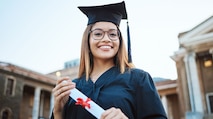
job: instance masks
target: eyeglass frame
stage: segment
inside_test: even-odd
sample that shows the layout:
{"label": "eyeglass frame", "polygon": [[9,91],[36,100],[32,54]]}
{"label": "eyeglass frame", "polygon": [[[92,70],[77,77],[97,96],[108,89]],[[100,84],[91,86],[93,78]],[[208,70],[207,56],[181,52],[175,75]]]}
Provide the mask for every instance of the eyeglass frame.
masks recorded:
{"label": "eyeglass frame", "polygon": [[[120,30],[118,29],[111,29],[107,31],[101,30],[103,29],[98,28],[96,29],[90,30],[88,34],[90,36],[92,32],[96,30],[100,30],[103,31],[104,34],[103,35],[101,39],[94,39],[92,34],[92,38],[95,40],[102,40],[104,37],[106,32],[107,32],[107,34],[108,38],[112,41],[120,40],[121,34]],[[110,30],[114,30],[118,32],[117,33],[118,39],[111,39],[109,32]]]}

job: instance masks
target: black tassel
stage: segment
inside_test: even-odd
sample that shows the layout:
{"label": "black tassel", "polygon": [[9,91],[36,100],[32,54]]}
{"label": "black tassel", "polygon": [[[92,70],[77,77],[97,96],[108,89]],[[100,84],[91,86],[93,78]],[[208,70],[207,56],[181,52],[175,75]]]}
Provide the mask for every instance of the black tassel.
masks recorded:
{"label": "black tassel", "polygon": [[132,63],[131,49],[131,45],[130,34],[128,20],[127,22],[127,36],[128,40],[127,38],[128,50],[128,62],[131,63]]}

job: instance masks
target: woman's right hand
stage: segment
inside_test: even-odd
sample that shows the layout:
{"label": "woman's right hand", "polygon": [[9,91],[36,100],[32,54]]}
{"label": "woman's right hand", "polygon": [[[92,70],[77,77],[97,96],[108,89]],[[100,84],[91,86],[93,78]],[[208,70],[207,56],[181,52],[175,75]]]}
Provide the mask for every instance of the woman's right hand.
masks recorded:
{"label": "woman's right hand", "polygon": [[53,88],[52,93],[53,91],[54,99],[54,107],[53,114],[54,112],[54,117],[62,117],[62,114],[64,106],[67,102],[69,98],[70,92],[71,92],[70,90],[74,88],[75,88],[75,83],[74,83],[67,77],[65,77],[57,80],[55,88]]}

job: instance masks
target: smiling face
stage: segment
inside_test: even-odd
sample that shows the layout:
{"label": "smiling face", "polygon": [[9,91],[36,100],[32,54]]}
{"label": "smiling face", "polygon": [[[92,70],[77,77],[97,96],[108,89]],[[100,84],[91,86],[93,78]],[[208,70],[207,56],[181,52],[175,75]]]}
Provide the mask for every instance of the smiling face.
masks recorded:
{"label": "smiling face", "polygon": [[[91,30],[90,35],[89,43],[91,52],[93,56],[94,61],[99,59],[102,60],[108,60],[113,61],[114,56],[117,54],[119,47],[120,43],[119,38],[119,33],[117,28],[116,25],[110,22],[96,22],[93,26]],[[103,39],[102,37],[103,35]]]}

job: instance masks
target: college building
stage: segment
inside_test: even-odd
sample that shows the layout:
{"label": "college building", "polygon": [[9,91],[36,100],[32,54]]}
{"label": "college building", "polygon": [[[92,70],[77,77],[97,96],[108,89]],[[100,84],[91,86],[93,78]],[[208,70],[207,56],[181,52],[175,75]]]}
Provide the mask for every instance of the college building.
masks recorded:
{"label": "college building", "polygon": [[190,30],[179,34],[178,36],[179,42],[179,50],[174,53],[171,57],[176,63],[177,72],[178,76],[178,88],[181,118],[190,119],[213,119],[213,16],[212,16],[196,26]]}

